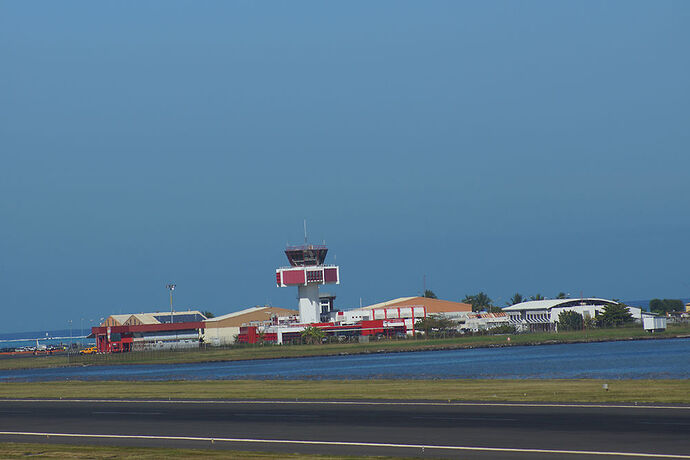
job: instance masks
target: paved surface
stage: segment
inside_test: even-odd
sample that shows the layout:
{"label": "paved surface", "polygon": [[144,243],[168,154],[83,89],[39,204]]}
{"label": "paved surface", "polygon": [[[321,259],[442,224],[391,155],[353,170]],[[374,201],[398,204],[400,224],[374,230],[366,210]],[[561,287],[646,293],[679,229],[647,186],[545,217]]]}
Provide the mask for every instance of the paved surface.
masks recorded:
{"label": "paved surface", "polygon": [[[579,406],[398,403],[211,402],[17,401],[0,401],[0,441],[94,443],[108,445],[135,445],[336,454],[405,456],[410,457],[540,459],[593,459],[611,453],[667,455],[671,458],[690,458],[690,408],[657,408],[602,406]],[[609,458],[641,458],[631,454]]]}

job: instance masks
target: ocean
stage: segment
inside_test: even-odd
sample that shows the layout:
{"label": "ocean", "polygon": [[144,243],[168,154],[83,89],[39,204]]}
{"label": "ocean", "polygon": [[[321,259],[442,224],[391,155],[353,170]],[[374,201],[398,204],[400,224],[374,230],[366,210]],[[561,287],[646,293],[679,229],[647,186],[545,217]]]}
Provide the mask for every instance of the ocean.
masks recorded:
{"label": "ocean", "polygon": [[85,338],[90,334],[90,328],[85,327],[82,334],[81,328],[64,329],[7,333],[0,333],[0,350],[24,347],[35,347],[37,340],[40,345],[55,346],[67,345],[70,343],[77,343],[86,346],[95,344],[94,339],[89,339]]}

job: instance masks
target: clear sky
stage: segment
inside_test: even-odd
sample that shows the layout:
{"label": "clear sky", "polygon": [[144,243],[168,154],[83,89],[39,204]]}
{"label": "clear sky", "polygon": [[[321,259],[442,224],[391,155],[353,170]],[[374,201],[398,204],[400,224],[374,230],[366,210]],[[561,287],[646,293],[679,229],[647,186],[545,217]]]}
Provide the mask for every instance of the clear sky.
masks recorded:
{"label": "clear sky", "polygon": [[690,297],[690,1],[339,1],[163,1],[141,2],[0,2],[0,332],[63,327],[113,314],[167,309],[166,282],[177,282],[175,303],[221,314],[258,304],[295,307],[296,289],[275,287],[274,268],[285,264],[284,246],[303,241],[303,220],[307,218],[310,240],[330,245],[328,261],[340,264],[342,284],[332,289],[342,309],[422,292],[422,280],[443,299],[458,300],[482,290],[501,305],[513,294],[553,296],[559,292],[621,298]]}

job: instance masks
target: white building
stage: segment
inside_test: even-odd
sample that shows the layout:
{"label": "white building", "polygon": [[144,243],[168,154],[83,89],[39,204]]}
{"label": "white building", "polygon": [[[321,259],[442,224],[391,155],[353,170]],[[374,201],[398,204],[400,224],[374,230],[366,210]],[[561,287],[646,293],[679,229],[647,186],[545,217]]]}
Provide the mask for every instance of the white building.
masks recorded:
{"label": "white building", "polygon": [[203,338],[205,343],[215,346],[223,346],[233,344],[239,332],[242,325],[254,323],[267,323],[296,322],[298,312],[294,310],[268,306],[256,306],[239,311],[208,319],[204,323],[205,328]]}
{"label": "white building", "polygon": [[[594,318],[597,313],[601,314],[607,305],[615,305],[619,303],[611,300],[596,298],[581,298],[577,299],[548,299],[524,302],[503,308],[504,312],[508,314],[510,323],[525,328],[536,329],[541,325],[543,329],[548,329],[557,323],[560,313],[564,311],[574,311],[582,315],[584,319]],[[627,307],[635,320],[640,323],[644,316],[655,316],[636,307]]]}

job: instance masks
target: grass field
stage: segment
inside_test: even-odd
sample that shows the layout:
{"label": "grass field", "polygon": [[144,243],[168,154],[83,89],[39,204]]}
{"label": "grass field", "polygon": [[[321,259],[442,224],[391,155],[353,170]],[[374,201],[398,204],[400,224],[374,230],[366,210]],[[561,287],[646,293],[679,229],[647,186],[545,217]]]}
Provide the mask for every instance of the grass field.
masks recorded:
{"label": "grass field", "polygon": [[[690,380],[485,380],[462,379],[458,380],[356,380],[322,381],[288,380],[257,381],[253,380],[223,381],[127,382],[122,381],[27,383],[0,383],[0,398],[92,399],[97,398],[132,399],[214,399],[371,400],[378,399],[401,400],[466,401],[531,401],[554,402],[597,402],[606,403],[621,402],[690,404]],[[602,388],[605,382],[608,386],[608,392]]]}
{"label": "grass field", "polygon": [[440,339],[379,340],[368,343],[353,343],[310,345],[276,345],[223,348],[219,349],[214,348],[173,352],[136,352],[120,354],[73,356],[70,360],[65,356],[47,356],[7,358],[0,360],[0,370],[43,367],[55,367],[73,365],[108,364],[152,364],[185,363],[261,359],[336,355],[387,352],[398,352],[466,348],[508,346],[520,346],[546,344],[565,343],[680,337],[690,337],[690,325],[672,326],[664,332],[652,335],[646,332],[639,326],[614,329],[595,329],[554,333],[540,333],[501,335],[468,336]]}
{"label": "grass field", "polygon": [[179,449],[157,448],[123,447],[110,447],[32,443],[0,443],[0,459],[17,459],[36,458],[48,460],[114,459],[148,460],[161,459],[265,459],[269,460],[288,459],[326,460],[369,459],[388,459],[392,457],[343,457],[297,454],[284,454],[204,449]]}

